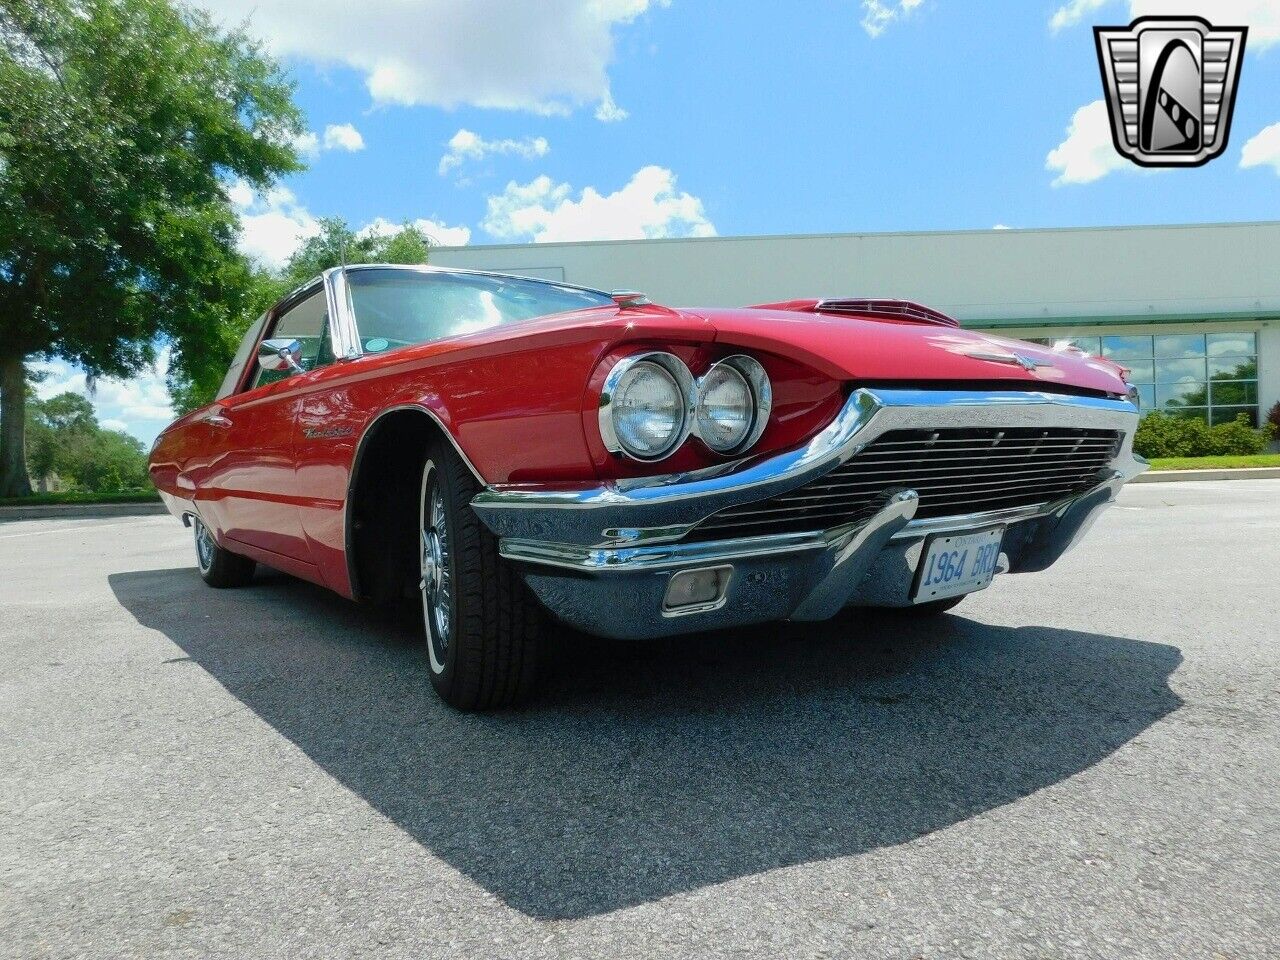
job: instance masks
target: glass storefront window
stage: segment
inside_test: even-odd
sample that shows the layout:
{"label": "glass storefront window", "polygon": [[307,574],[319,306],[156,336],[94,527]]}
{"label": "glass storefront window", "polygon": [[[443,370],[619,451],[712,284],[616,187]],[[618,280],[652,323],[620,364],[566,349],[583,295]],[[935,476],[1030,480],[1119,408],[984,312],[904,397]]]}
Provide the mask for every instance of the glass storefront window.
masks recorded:
{"label": "glass storefront window", "polygon": [[1188,407],[1205,405],[1207,401],[1207,389],[1204,383],[1182,383],[1156,384],[1156,402],[1158,407]]}
{"label": "glass storefront window", "polygon": [[1124,336],[1107,336],[1102,338],[1102,356],[1119,361],[1130,359],[1149,359],[1153,357],[1151,337],[1136,336],[1132,337]]}
{"label": "glass storefront window", "polygon": [[1141,384],[1145,383],[1149,384],[1155,382],[1155,363],[1151,360],[1127,360],[1122,363],[1130,370],[1130,382]]}
{"label": "glass storefront window", "polygon": [[1207,334],[1207,355],[1211,357],[1220,357],[1226,355],[1242,355],[1254,353],[1255,348],[1255,334],[1249,333],[1240,334],[1234,333]]}
{"label": "glass storefront window", "polygon": [[1159,335],[1154,337],[1154,355],[1159,358],[1205,357],[1206,340],[1204,335]]}
{"label": "glass storefront window", "polygon": [[1256,427],[1258,421],[1257,366],[1257,340],[1254,332],[1229,332],[1205,334],[1163,334],[1151,336],[1112,335],[1100,337],[1046,338],[1035,341],[1050,346],[1066,339],[1092,354],[1104,356],[1130,369],[1129,381],[1137,387],[1144,411],[1159,409],[1166,413],[1203,419],[1215,424],[1229,422],[1243,412]]}
{"label": "glass storefront window", "polygon": [[1257,380],[1257,358],[1245,357],[1222,357],[1210,359],[1208,363],[1210,379],[1219,380]]}
{"label": "glass storefront window", "polygon": [[1160,360],[1155,361],[1156,383],[1179,383],[1192,382],[1203,383],[1206,379],[1206,367],[1204,358]]}

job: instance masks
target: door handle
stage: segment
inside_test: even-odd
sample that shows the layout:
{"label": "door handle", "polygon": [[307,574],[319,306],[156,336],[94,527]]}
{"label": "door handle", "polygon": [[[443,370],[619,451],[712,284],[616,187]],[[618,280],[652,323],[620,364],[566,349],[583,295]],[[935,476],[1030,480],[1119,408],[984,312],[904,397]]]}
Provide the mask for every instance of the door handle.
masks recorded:
{"label": "door handle", "polygon": [[227,417],[222,415],[222,411],[218,408],[202,416],[200,420],[212,426],[222,428],[228,428],[233,425],[231,420]]}

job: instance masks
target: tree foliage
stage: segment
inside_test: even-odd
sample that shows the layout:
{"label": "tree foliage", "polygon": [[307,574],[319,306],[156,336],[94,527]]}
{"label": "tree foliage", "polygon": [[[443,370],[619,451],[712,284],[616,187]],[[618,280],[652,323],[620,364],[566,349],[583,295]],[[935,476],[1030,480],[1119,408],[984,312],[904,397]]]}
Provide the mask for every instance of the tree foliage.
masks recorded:
{"label": "tree foliage", "polygon": [[1210,426],[1202,417],[1152,411],[1142,417],[1134,439],[1134,450],[1145,458],[1191,457],[1236,455],[1254,455],[1264,453],[1276,429],[1270,424],[1264,422],[1262,430],[1253,428],[1245,414],[1240,414],[1233,421]]}
{"label": "tree foliage", "polygon": [[219,32],[203,13],[161,0],[5,0],[0,6],[0,395],[0,497],[29,491],[24,464],[24,361],[32,356],[65,358],[93,375],[127,376],[152,359],[157,341],[172,342],[178,376],[199,376],[221,356],[222,342],[262,291],[235,247],[238,225],[224,186],[234,177],[264,189],[280,174],[300,168],[292,143],[302,126],[289,81],[242,32]]}
{"label": "tree foliage", "polygon": [[97,420],[91,403],[78,393],[65,392],[42,402],[29,393],[27,407],[28,463],[31,473],[41,483],[55,475],[76,490],[98,492],[111,492],[149,487],[145,453],[141,443],[135,438],[119,431],[103,429]]}

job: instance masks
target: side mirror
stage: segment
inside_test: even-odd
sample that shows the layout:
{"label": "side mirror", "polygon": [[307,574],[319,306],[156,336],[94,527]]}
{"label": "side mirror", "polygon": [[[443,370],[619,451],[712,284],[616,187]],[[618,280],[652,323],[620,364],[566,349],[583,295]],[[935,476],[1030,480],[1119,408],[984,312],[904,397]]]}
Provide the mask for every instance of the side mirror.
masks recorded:
{"label": "side mirror", "polygon": [[302,343],[298,340],[287,338],[267,339],[260,344],[257,361],[260,368],[267,371],[279,371],[286,370],[292,373],[304,372],[301,362]]}

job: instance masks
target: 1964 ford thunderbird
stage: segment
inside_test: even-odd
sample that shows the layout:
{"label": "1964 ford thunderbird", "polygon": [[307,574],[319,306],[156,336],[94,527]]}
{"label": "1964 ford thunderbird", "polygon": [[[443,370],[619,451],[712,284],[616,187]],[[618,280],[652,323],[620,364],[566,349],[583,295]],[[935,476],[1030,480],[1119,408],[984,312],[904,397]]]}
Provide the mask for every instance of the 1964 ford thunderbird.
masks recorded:
{"label": "1964 ford thunderbird", "polygon": [[170,511],[193,527],[199,572],[215,588],[245,584],[259,562],[365,602],[421,597],[431,679],[444,700],[462,709],[488,709],[522,699],[533,687],[546,612],[587,633],[628,640],[784,619],[821,621],[850,606],[899,607],[924,616],[946,610],[1002,573],[1042,571],[1064,553],[1144,464],[1131,450],[1139,410],[1122,368],[1105,360],[967,331],[938,311],[899,300],[796,300],[736,309],[670,309],[634,293],[610,293],[521,277],[423,267],[356,266],[328,271],[263,315],[246,335],[214,403],[177,420],[156,441],[150,471]]}

